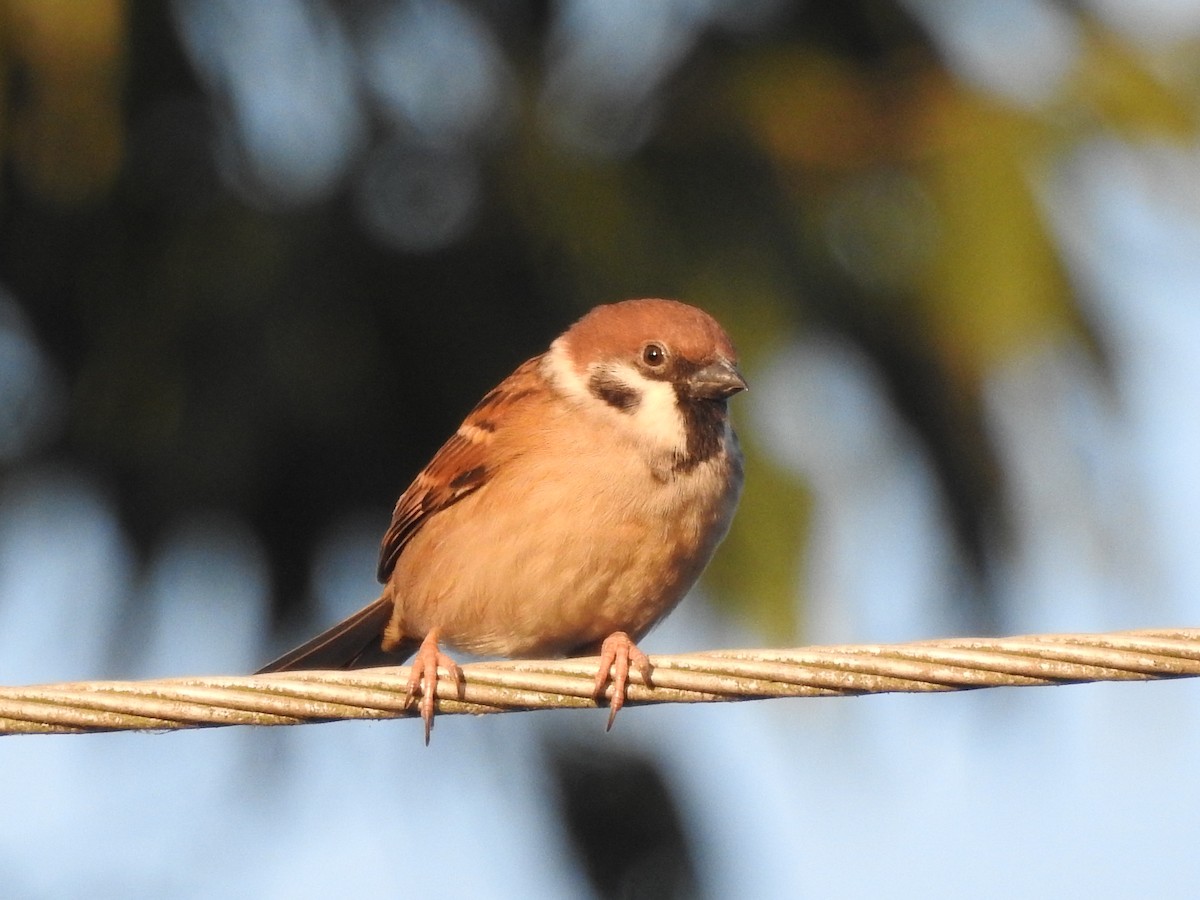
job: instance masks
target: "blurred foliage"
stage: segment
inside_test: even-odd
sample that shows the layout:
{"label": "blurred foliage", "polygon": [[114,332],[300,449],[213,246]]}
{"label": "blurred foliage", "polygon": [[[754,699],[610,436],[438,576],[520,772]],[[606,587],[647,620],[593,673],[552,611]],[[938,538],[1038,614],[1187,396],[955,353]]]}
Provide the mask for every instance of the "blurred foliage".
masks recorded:
{"label": "blurred foliage", "polygon": [[[629,52],[658,35],[657,70],[604,93],[614,67],[603,57],[591,80],[554,69],[582,39],[563,29],[564,8],[539,2],[407,5],[428,29],[436,12],[477,43],[492,40],[504,64],[487,83],[494,92],[512,81],[511,116],[500,92],[485,122],[431,138],[360,85],[349,93],[362,125],[347,125],[343,166],[325,188],[277,192],[244,122],[247,95],[278,60],[265,54],[217,77],[208,63],[232,42],[204,43],[221,19],[284,6],[64,0],[0,0],[0,282],[12,292],[71,388],[66,431],[32,455],[71,459],[108,479],[143,550],[183,511],[214,506],[243,514],[263,536],[273,561],[281,609],[302,602],[313,543],[347,510],[377,509],[382,533],[390,503],[479,394],[593,304],[631,296],[679,296],[713,311],[733,332],[752,382],[756,365],[805,329],[835,331],[861,347],[880,370],[896,408],[920,438],[937,474],[959,544],[984,595],[1007,528],[1004,480],[982,417],[982,382],[998,363],[1065,332],[1096,346],[1040,213],[1034,179],[1057,155],[1101,132],[1136,140],[1195,136],[1197,54],[1136,47],[1078,5],[1054,6],[1081,38],[1062,86],[1037,102],[1015,103],[960,76],[910,5],[876,1],[712,5],[707,23],[691,18],[625,41]],[[721,599],[779,641],[796,637],[801,546],[810,507],[804,486],[769,461],[743,425],[751,472],[742,513],[709,578]],[[362,209],[380,194],[365,175],[392,147],[432,172],[403,196],[442,216],[443,231],[381,239]],[[359,52],[386,3],[310,4],[286,21]],[[474,202],[461,233],[452,231],[455,202]],[[286,106],[272,111],[289,128]]]}
{"label": "blurred foliage", "polygon": [[122,161],[124,134],[120,99],[125,75],[126,45],[125,4],[119,0],[102,0],[82,5],[65,0],[9,0],[3,6],[6,64],[4,85],[12,102],[5,104],[6,156],[11,156],[14,170],[28,191],[43,202],[67,208],[99,199],[111,188]]}

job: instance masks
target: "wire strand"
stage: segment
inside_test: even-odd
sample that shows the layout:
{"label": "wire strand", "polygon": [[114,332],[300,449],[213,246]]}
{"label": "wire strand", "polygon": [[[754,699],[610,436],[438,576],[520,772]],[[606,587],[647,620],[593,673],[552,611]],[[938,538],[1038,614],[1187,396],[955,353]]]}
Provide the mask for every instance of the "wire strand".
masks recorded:
{"label": "wire strand", "polygon": [[[1034,635],[1008,638],[958,638],[899,644],[867,644],[775,650],[729,650],[653,657],[652,685],[646,685],[637,671],[631,672],[627,705],[732,701],[790,697],[845,696],[892,692],[943,692],[1007,686],[1042,686],[1103,681],[1140,681],[1200,676],[1200,629],[1163,629],[1101,634]],[[351,719],[387,719],[416,716],[415,704],[406,704],[408,666],[344,671],[308,671],[249,676],[193,677],[138,681],[96,681],[0,688],[0,735],[85,733],[125,730],[159,731],[231,725],[293,725]],[[448,678],[438,680],[438,714],[479,714],[555,708],[595,708],[592,692],[598,658],[561,660],[485,662],[465,665],[462,690]]]}

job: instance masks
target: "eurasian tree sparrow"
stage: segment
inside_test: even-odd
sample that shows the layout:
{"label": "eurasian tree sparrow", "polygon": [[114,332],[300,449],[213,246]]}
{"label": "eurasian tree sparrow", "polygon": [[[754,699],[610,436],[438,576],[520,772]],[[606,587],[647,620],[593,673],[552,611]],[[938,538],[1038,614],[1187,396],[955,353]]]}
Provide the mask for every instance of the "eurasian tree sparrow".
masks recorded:
{"label": "eurasian tree sparrow", "polygon": [[609,727],[624,701],[631,664],[650,682],[650,661],[634,643],[669,612],[693,585],[728,529],[743,483],[742,457],[727,415],[727,398],[746,388],[731,341],[712,316],[675,300],[644,299],[596,307],[486,395],[399,499],[382,545],[378,576],[385,587],[378,600],[262,669],[262,673],[301,669],[353,668],[386,654],[397,664],[415,653],[406,703],[419,694],[427,744],[433,719],[439,664],[462,686],[462,672],[439,644],[477,654],[529,658],[600,653],[594,696],[600,701],[612,670]]}

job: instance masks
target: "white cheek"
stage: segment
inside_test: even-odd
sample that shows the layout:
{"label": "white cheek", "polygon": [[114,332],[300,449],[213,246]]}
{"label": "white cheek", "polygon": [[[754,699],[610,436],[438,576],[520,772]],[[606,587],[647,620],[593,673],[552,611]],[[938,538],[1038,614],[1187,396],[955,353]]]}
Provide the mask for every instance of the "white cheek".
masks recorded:
{"label": "white cheek", "polygon": [[577,373],[567,354],[565,343],[561,337],[553,342],[542,363],[543,373],[548,380],[567,396],[580,400],[592,399],[585,380]]}
{"label": "white cheek", "polygon": [[579,374],[568,358],[565,345],[560,339],[553,343],[543,362],[543,373],[564,394],[588,408],[596,411],[615,426],[631,436],[640,444],[647,444],[658,452],[683,452],[686,447],[686,432],[674,389],[670,383],[648,379],[631,366],[620,364],[606,366],[607,371],[640,395],[640,402],[633,412],[619,411],[592,394],[585,376]]}
{"label": "white cheek", "polygon": [[667,382],[650,380],[631,369],[621,371],[623,381],[641,393],[642,400],[632,414],[622,413],[629,419],[639,435],[656,447],[683,450],[686,445],[686,433],[683,420],[677,404],[677,397],[673,386]]}

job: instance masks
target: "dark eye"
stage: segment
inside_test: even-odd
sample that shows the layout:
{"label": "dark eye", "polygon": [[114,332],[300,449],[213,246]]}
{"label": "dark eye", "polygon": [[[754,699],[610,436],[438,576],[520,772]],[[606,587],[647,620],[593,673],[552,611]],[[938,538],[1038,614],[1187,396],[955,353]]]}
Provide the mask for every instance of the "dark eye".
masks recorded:
{"label": "dark eye", "polygon": [[642,359],[645,365],[651,368],[659,368],[665,363],[667,354],[665,348],[660,344],[651,342],[645,346],[642,353]]}

